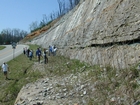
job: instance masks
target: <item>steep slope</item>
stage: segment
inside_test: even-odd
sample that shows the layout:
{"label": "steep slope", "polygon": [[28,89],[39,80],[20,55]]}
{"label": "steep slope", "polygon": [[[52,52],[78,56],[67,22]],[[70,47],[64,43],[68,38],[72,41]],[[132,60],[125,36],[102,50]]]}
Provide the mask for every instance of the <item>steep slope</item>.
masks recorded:
{"label": "steep slope", "polygon": [[138,0],[84,0],[79,5],[67,14],[60,19],[53,27],[46,32],[35,38],[31,41],[31,44],[37,44],[42,46],[43,47],[48,48],[49,45],[55,45],[58,49],[59,54],[69,57],[72,59],[78,59],[81,61],[87,62],[93,65],[96,64],[103,65],[105,66],[110,65],[114,67],[115,68],[121,69],[122,68],[126,68],[138,62],[139,59],[138,56],[140,53],[140,46],[139,42],[140,36],[140,1]]}

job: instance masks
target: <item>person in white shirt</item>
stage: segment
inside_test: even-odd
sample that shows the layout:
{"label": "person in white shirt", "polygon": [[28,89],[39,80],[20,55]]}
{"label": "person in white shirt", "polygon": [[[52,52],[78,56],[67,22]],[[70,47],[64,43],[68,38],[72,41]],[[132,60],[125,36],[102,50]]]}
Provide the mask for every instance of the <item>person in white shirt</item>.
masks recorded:
{"label": "person in white shirt", "polygon": [[54,46],[54,48],[53,52],[54,50],[53,54],[55,57],[57,48]]}
{"label": "person in white shirt", "polygon": [[9,67],[7,66],[9,65],[4,62],[2,65],[2,69],[6,80],[7,79],[8,79],[7,75]]}

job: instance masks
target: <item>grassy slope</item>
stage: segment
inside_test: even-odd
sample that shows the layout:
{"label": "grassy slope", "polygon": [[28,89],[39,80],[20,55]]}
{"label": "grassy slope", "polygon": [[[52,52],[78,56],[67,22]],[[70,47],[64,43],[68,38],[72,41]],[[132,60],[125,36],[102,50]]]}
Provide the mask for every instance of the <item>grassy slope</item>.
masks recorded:
{"label": "grassy slope", "polygon": [[[31,62],[27,57],[23,56],[25,55],[21,55],[16,58],[8,63],[10,67],[10,71],[9,78],[12,80],[4,80],[4,77],[2,73],[0,73],[0,105],[13,105],[18,93],[22,87],[23,86],[28,83],[36,80],[45,76],[45,75],[50,76],[65,76],[70,74],[83,73],[85,72],[87,75],[82,77],[84,81],[85,80],[90,79],[92,80],[90,82],[94,83],[96,82],[95,86],[96,90],[94,93],[91,93],[92,96],[89,102],[89,105],[100,105],[108,100],[108,104],[110,100],[109,96],[115,97],[115,96],[123,98],[127,95],[127,96],[131,96],[130,101],[133,99],[137,100],[140,99],[140,95],[139,95],[138,91],[140,88],[139,84],[136,81],[137,78],[139,78],[140,74],[134,67],[129,69],[123,70],[118,71],[109,67],[106,67],[106,69],[104,69],[98,66],[91,66],[85,63],[82,63],[77,60],[71,60],[67,58],[61,56],[49,57],[49,63],[45,66],[45,70],[44,74],[41,73],[37,70],[33,70],[32,66],[37,61],[35,57]],[[33,46],[29,47],[35,51],[38,46],[31,45]]]}
{"label": "grassy slope", "polygon": [[[0,105],[13,105],[14,102],[16,98],[18,93],[23,85],[24,85],[30,82],[34,81],[40,77],[42,77],[42,75],[38,72],[33,72],[33,73],[29,72],[31,69],[31,66],[35,63],[32,63],[36,60],[35,59],[32,61],[29,60],[26,56],[22,54],[23,55],[21,55],[14,59],[8,62],[9,68],[10,68],[8,76],[10,80],[4,80],[4,76],[2,72],[0,74]],[[35,49],[38,47],[36,46],[32,46],[29,48]],[[29,73],[27,73],[28,71]]]}
{"label": "grassy slope", "polygon": [[0,46],[0,50],[4,49],[6,47],[4,46]]}

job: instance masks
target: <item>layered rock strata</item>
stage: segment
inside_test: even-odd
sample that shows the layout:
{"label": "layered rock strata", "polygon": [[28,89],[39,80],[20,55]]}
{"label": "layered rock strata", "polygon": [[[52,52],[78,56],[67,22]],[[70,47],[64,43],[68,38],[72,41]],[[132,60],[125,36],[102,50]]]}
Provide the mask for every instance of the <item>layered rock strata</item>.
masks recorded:
{"label": "layered rock strata", "polygon": [[139,45],[140,35],[140,1],[138,0],[86,0],[82,2],[71,11],[60,19],[53,27],[43,34],[35,38],[31,41],[31,44],[37,44],[42,46],[43,47],[48,48],[49,45],[55,45],[58,49],[58,53],[62,55],[67,56],[73,59],[79,59],[79,60],[87,62],[94,65],[95,64],[105,65],[104,66],[110,65],[116,68],[125,68],[138,62],[138,57],[140,53],[139,48],[140,50],[140,43]]}

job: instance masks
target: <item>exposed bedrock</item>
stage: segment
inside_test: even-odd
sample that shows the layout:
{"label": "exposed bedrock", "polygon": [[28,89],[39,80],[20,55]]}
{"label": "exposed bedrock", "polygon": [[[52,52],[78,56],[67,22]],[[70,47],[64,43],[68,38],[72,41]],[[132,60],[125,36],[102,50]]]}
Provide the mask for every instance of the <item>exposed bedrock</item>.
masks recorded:
{"label": "exposed bedrock", "polygon": [[140,0],[87,0],[83,1],[78,5],[74,9],[64,16],[51,28],[43,34],[33,39],[30,43],[35,44],[41,45],[43,47],[48,48],[49,45],[55,45],[58,49],[58,53],[65,56],[69,57],[73,59],[78,59],[82,61],[87,62],[93,65],[95,64],[104,65],[110,65],[116,68],[126,68],[131,65],[138,63],[139,59],[138,57],[140,54],[140,43],[139,45],[140,39]]}

